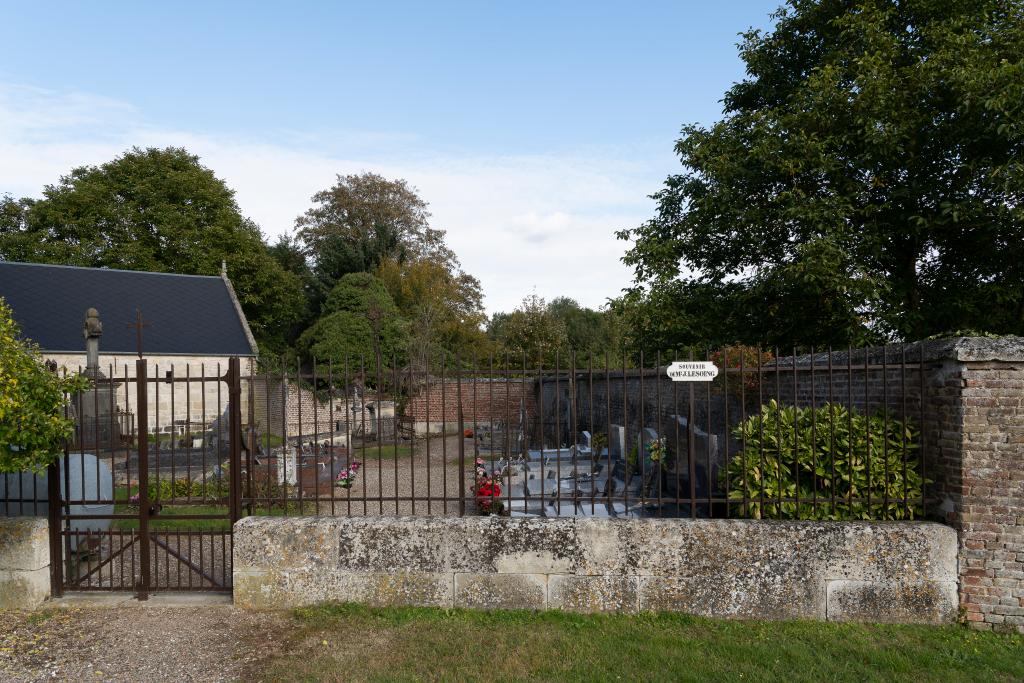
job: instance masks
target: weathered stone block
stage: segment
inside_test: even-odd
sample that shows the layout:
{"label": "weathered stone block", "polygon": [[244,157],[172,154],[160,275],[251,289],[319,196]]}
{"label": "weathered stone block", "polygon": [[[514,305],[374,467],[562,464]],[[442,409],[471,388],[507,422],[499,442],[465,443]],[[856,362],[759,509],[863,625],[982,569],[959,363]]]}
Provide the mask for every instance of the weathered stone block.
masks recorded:
{"label": "weathered stone block", "polygon": [[827,617],[829,621],[857,621],[895,623],[949,623],[955,620],[958,608],[957,585],[955,581],[875,582],[841,580],[829,582],[827,588]]}
{"label": "weathered stone block", "polygon": [[42,517],[0,517],[0,569],[13,570],[34,570],[49,566],[48,520]]}
{"label": "weathered stone block", "polygon": [[319,569],[292,571],[262,570],[235,572],[233,595],[235,605],[247,609],[284,609],[326,602],[354,602],[377,606],[430,606],[453,607],[453,577],[449,574],[437,574],[417,572],[373,573],[356,573],[344,571]]}
{"label": "weathered stone block", "polygon": [[50,595],[50,576],[48,566],[33,570],[12,570],[0,569],[0,609],[34,609],[43,603]]}
{"label": "weathered stone block", "polygon": [[882,582],[909,581],[933,578],[945,581],[955,581],[957,572],[957,536],[955,530],[943,525],[927,522],[851,522],[838,525],[820,525],[837,532],[829,549],[821,556],[824,561],[823,575],[826,580],[845,580]]}
{"label": "weathered stone block", "polygon": [[556,520],[536,518],[472,517],[463,519],[457,525],[446,519],[449,542],[449,568],[455,572],[471,573],[492,572],[519,573],[574,573],[579,567],[583,550],[576,533],[575,521],[570,518]]}
{"label": "weathered stone block", "polygon": [[547,605],[547,576],[540,574],[478,574],[456,573],[454,585],[455,589],[455,606],[460,607],[494,609],[544,609]]}
{"label": "weathered stone block", "polygon": [[402,518],[363,518],[332,522],[339,527],[339,551],[338,566],[342,569],[365,572],[390,572],[399,567],[404,571],[442,572],[448,569],[448,540],[446,532],[448,526],[439,518],[406,517]]}
{"label": "weathered stone block", "polygon": [[339,528],[338,520],[333,518],[301,517],[286,518],[255,516],[242,519],[234,524],[233,553],[234,566],[239,569],[290,567],[297,568],[334,567],[338,564]]}
{"label": "weathered stone block", "polygon": [[674,611],[716,617],[770,619],[825,619],[826,611],[824,584],[817,581],[786,582],[779,575],[765,574],[755,571],[748,571],[731,576],[713,575],[688,577],[640,576],[638,586],[640,611]]}
{"label": "weathered stone block", "polygon": [[636,577],[628,576],[590,576],[550,575],[548,579],[548,608],[590,613],[598,612],[619,612],[632,613],[638,610],[638,582]]}

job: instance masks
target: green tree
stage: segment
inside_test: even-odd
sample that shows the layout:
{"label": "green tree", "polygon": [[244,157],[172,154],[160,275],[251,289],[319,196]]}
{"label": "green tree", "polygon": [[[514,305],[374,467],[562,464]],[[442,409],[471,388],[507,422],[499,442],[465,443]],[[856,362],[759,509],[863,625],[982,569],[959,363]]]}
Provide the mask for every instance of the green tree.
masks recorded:
{"label": "green tree", "polygon": [[303,311],[301,281],[281,267],[268,252],[257,225],[242,216],[231,189],[183,148],[135,148],[101,166],[78,167],[54,185],[45,186],[43,200],[5,200],[0,210],[0,259],[176,273],[218,275],[223,260],[255,337],[266,352],[281,348],[286,342],[286,332]]}
{"label": "green tree", "polygon": [[63,440],[72,438],[74,421],[64,417],[65,393],[83,391],[88,387],[88,380],[79,375],[61,377],[46,368],[36,346],[21,338],[20,330],[13,319],[10,307],[0,297],[0,472],[38,471],[59,457]]}
{"label": "green tree", "polygon": [[296,239],[289,235],[281,235],[276,242],[268,247],[269,254],[283,270],[294,276],[301,285],[304,300],[298,310],[294,312],[294,317],[286,333],[286,340],[289,346],[293,345],[301,333],[314,322],[318,313],[319,301],[318,284],[304,252]]}
{"label": "green tree", "polygon": [[354,175],[338,176],[335,186],[312,195],[314,206],[296,220],[297,238],[311,262],[321,302],[340,279],[348,273],[375,271],[386,258],[402,263],[411,258],[424,258],[438,261],[448,266],[456,264],[454,255],[444,243],[444,232],[430,227],[427,204],[405,180],[389,180],[373,172]]}
{"label": "green tree", "polygon": [[408,345],[408,327],[384,286],[378,279],[367,273],[351,273],[342,277],[328,295],[323,308],[323,315],[299,338],[298,347],[307,358],[318,363],[332,362],[339,370],[347,365],[353,372],[364,364],[368,373],[373,373],[379,361],[386,375],[394,360],[403,363]]}
{"label": "green tree", "polygon": [[912,339],[962,328],[1024,334],[1024,6],[1016,0],[791,0],[776,13],[772,31],[747,31],[739,48],[749,75],[724,95],[725,117],[709,128],[687,125],[675,148],[685,168],[656,195],[658,215],[638,228],[619,232],[619,237],[634,241],[624,260],[636,270],[634,301],[685,322],[658,305],[692,293],[706,297],[702,305],[715,311],[740,306],[729,315],[741,324],[732,340],[748,343],[844,343],[876,338]]}
{"label": "green tree", "polygon": [[513,363],[524,358],[529,367],[541,362],[550,367],[554,365],[557,356],[561,363],[568,361],[569,339],[565,322],[552,314],[545,300],[535,294],[524,298],[520,306],[510,313],[495,313],[488,324],[488,333],[493,340],[498,343],[501,349],[511,355]]}
{"label": "green tree", "polygon": [[612,310],[597,310],[580,306],[578,302],[568,297],[559,297],[552,300],[547,307],[548,313],[565,325],[568,350],[576,353],[576,363],[582,365],[592,361],[597,365],[603,365],[606,352],[611,363],[615,363],[621,347],[621,333],[618,315]]}
{"label": "green tree", "polygon": [[475,355],[478,360],[489,357],[490,343],[483,329],[486,319],[479,280],[466,273],[451,270],[443,264],[431,259],[415,259],[401,263],[393,259],[386,259],[378,270],[378,276],[392,297],[403,318],[409,322],[409,359],[415,362],[419,369],[435,369],[442,358],[450,362],[457,356],[469,360]]}

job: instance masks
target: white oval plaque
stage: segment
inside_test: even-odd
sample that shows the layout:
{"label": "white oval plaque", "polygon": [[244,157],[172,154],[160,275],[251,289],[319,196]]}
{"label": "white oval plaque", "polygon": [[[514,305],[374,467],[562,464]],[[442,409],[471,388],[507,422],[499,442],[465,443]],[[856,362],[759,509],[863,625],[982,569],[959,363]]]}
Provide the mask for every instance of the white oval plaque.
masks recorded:
{"label": "white oval plaque", "polygon": [[674,381],[712,381],[718,374],[718,368],[712,362],[706,361],[675,361],[667,369],[668,376]]}

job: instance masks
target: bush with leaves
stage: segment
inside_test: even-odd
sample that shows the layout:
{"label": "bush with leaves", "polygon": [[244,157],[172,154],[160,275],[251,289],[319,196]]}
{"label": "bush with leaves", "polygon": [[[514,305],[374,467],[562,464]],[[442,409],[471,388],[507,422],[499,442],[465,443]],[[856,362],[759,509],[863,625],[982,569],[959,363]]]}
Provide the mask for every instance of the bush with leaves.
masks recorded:
{"label": "bush with leaves", "polygon": [[226,498],[229,492],[228,479],[226,475],[220,476],[213,475],[205,479],[169,478],[164,478],[148,484],[149,499],[154,501],[161,500],[165,501],[187,499],[196,499],[200,501],[214,501]]}
{"label": "bush with leaves", "polygon": [[[761,383],[761,378],[765,367],[775,359],[771,351],[748,345],[735,344],[720,348],[711,354],[710,359],[716,366],[722,370],[742,371],[741,375],[731,379],[732,384],[729,388],[730,393],[734,392],[741,393],[738,384],[742,381],[745,392],[756,392]],[[726,372],[721,372],[715,382],[714,386],[724,391],[726,380]]]}
{"label": "bush with leaves", "polygon": [[818,408],[783,406],[772,400],[734,429],[734,437],[743,443],[743,448],[727,465],[728,488],[734,514],[753,518],[833,520],[838,519],[863,519],[884,520],[911,519],[922,516],[921,500],[924,481],[919,469],[919,430],[911,421],[883,412],[868,416],[838,404],[826,404]]}
{"label": "bush with leaves", "polygon": [[62,377],[46,368],[36,346],[20,338],[20,329],[13,319],[11,309],[0,297],[0,472],[40,471],[60,456],[63,441],[73,436],[74,422],[64,414],[66,392],[82,392],[90,386],[88,380],[80,375]]}

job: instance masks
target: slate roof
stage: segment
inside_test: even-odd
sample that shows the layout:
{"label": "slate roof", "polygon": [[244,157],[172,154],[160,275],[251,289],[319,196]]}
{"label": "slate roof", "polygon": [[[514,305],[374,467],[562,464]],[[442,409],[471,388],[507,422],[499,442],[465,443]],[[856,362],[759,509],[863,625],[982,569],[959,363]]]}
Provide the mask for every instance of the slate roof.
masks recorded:
{"label": "slate roof", "polygon": [[257,355],[243,314],[237,306],[226,279],[216,276],[201,276],[10,262],[0,261],[0,294],[11,307],[24,336],[36,342],[44,352],[84,353],[83,323],[87,308],[97,308],[103,328],[99,352],[136,354],[136,331],[126,325],[135,321],[137,308],[149,324],[143,331],[143,355]]}

